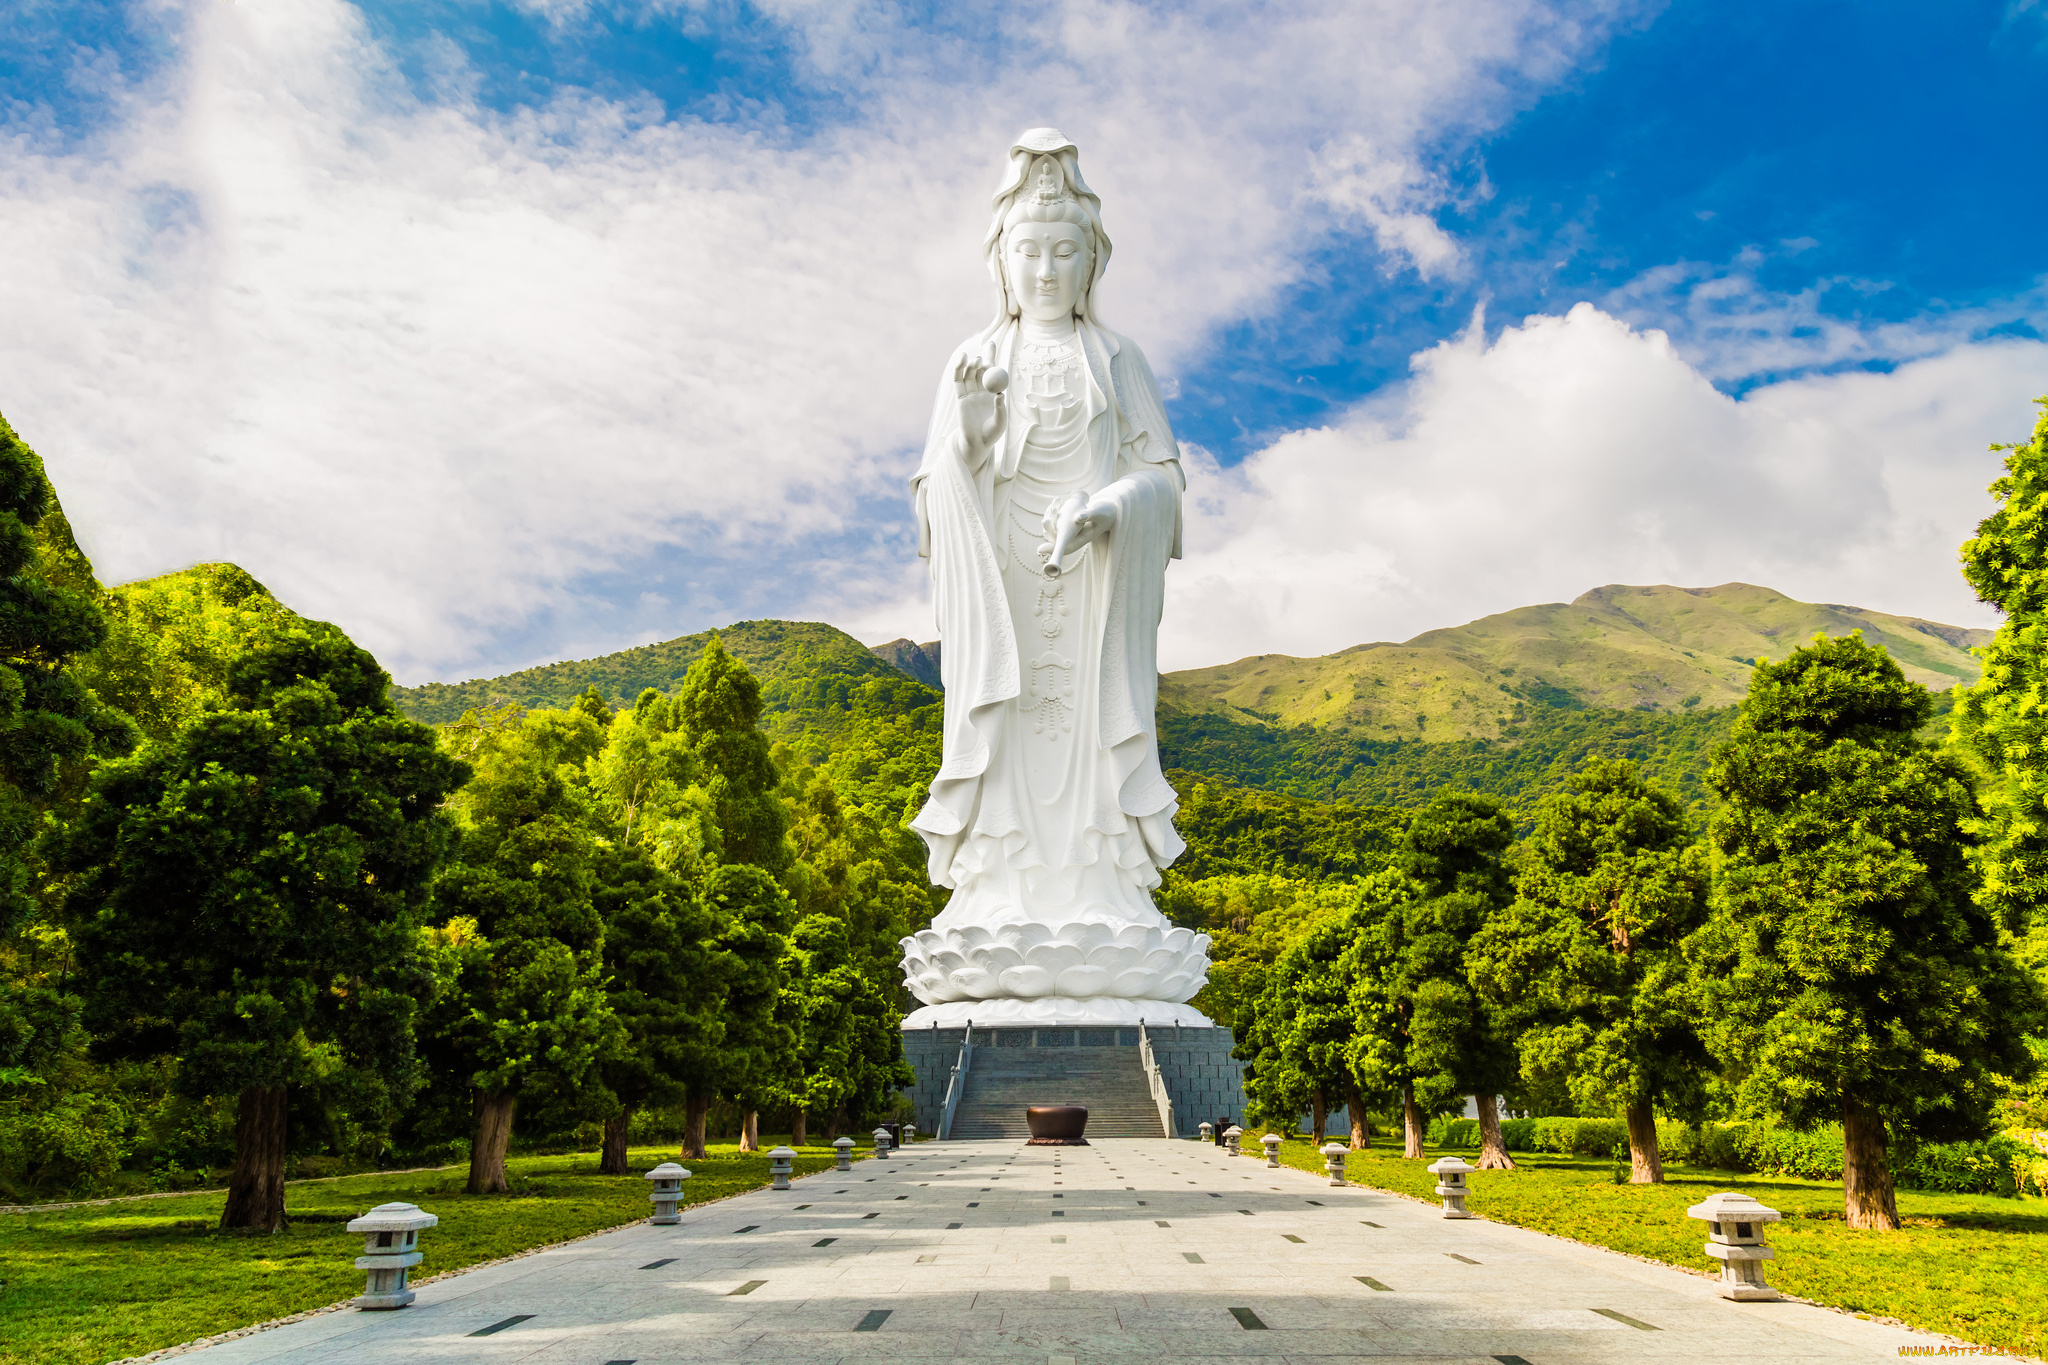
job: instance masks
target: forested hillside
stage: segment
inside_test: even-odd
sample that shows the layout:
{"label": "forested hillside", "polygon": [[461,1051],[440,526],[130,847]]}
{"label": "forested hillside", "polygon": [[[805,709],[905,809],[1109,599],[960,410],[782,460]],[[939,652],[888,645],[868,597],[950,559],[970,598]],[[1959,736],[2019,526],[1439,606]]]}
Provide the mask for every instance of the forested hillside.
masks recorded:
{"label": "forested hillside", "polygon": [[645,689],[672,696],[715,635],[762,685],[763,726],[772,736],[792,743],[812,761],[821,761],[850,737],[849,723],[857,719],[905,715],[938,701],[938,695],[835,627],[820,623],[764,620],[744,622],[586,660],[561,661],[497,677],[452,684],[430,683],[415,687],[393,686],[392,697],[403,713],[430,724],[449,724],[467,711],[512,703],[525,708],[563,708],[591,688],[614,710],[629,707]]}
{"label": "forested hillside", "polygon": [[1531,705],[1496,737],[1432,742],[1416,739],[1380,740],[1304,724],[1284,727],[1218,712],[1192,713],[1162,707],[1160,716],[1162,759],[1169,766],[1291,795],[1363,806],[1420,807],[1445,785],[1459,785],[1498,797],[1522,817],[1592,755],[1626,758],[1639,763],[1649,777],[1676,793],[1697,814],[1712,806],[1705,778],[1714,748],[1728,737],[1736,709],[1716,708],[1671,715],[1640,711],[1566,709]]}
{"label": "forested hillside", "polygon": [[[1862,634],[1894,656],[1908,678],[1939,692],[1930,738],[1946,732],[1949,685],[1978,676],[1972,648],[1990,633],[1846,606],[1802,603],[1766,588],[1732,583],[1712,588],[1608,585],[1568,603],[1526,607],[1396,644],[1366,644],[1318,659],[1268,655],[1163,676],[1159,717],[1163,765],[1247,788],[1360,807],[1417,808],[1448,783],[1502,798],[1520,822],[1590,756],[1628,758],[1702,817],[1713,803],[1704,779],[1711,753],[1725,738],[1758,659],[1782,656],[1814,635]],[[898,639],[869,649],[827,624],[764,620],[738,623],[715,633],[763,684],[763,727],[811,762],[896,741],[919,751],[936,737],[936,715],[911,723],[920,710],[937,705],[939,643]],[[670,695],[714,633],[707,631],[588,660],[566,661],[489,679],[392,689],[398,706],[416,719],[443,725],[471,708],[505,705],[562,707],[591,687],[613,708],[626,707],[646,687]],[[913,793],[890,789],[886,800],[909,807]]]}

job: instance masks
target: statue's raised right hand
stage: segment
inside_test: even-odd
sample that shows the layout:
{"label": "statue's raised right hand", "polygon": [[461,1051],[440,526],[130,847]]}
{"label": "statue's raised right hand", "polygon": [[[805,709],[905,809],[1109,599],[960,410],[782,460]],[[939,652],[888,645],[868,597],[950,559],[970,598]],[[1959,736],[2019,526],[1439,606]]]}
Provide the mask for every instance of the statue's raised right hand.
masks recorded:
{"label": "statue's raised right hand", "polygon": [[1007,384],[1007,372],[969,354],[960,358],[953,375],[959,407],[961,442],[960,454],[970,467],[978,470],[988,457],[991,448],[1002,436],[1006,428],[1006,410],[1001,395]]}

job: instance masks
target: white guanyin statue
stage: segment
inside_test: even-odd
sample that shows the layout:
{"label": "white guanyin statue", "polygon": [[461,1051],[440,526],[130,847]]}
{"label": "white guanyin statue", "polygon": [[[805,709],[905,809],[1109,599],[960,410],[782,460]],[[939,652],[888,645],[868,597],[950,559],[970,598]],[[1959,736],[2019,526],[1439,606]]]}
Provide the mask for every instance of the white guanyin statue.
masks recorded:
{"label": "white guanyin statue", "polygon": [[931,879],[954,892],[931,928],[903,940],[907,986],[926,1004],[902,1025],[1155,1023],[1206,1026],[1210,1021],[1185,1004],[1206,980],[1208,936],[1169,925],[1149,894],[1184,846],[1173,826],[1176,799],[1161,770],[1155,733],[1157,632],[1168,560],[1179,557],[1184,475],[1156,381],[1138,346],[1099,324],[1093,298],[1112,249],[1071,141],[1045,127],[1025,133],[1013,147],[984,247],[1002,304],[992,324],[957,347],[944,368],[915,491],[921,554],[929,557],[945,696],[943,761],[914,827],[928,844]]}

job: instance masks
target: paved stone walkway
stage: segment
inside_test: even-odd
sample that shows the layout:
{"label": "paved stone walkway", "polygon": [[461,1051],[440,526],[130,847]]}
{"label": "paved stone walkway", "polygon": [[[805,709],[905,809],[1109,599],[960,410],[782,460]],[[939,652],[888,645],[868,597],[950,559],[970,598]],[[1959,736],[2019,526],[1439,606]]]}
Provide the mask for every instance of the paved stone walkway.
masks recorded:
{"label": "paved stone walkway", "polygon": [[1416,1365],[1599,1365],[1623,1362],[1873,1361],[1940,1340],[1794,1303],[1736,1305],[1715,1297],[1710,1281],[1497,1224],[1444,1220],[1412,1201],[1360,1191],[1186,1141],[1108,1139],[1086,1148],[1031,1148],[1015,1142],[920,1143],[910,1155],[798,1180],[789,1192],[760,1191],[690,1211],[679,1227],[638,1226],[421,1288],[416,1305],[396,1313],[332,1313],[194,1353],[204,1365],[413,1365],[418,1362],[521,1362],[525,1365],[654,1365],[722,1361],[807,1365],[895,1358],[1063,1365],[1114,1360],[1404,1361]]}

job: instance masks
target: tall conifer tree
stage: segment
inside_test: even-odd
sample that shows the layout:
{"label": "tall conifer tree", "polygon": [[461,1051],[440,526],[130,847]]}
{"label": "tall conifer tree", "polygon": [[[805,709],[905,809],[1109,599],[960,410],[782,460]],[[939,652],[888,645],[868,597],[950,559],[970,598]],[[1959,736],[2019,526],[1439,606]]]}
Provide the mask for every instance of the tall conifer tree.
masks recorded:
{"label": "tall conifer tree", "polygon": [[623,1047],[625,1038],[603,986],[605,926],[595,898],[601,847],[580,781],[584,763],[602,745],[604,732],[587,707],[538,711],[503,729],[479,732],[474,750],[477,774],[455,804],[463,822],[459,853],[435,885],[435,911],[453,961],[443,992],[433,1003],[429,1054],[446,1090],[469,1096],[474,1123],[468,1192],[497,1193],[509,1188],[504,1162],[515,1119],[523,1111],[560,1122],[583,1113],[616,1111],[616,1100],[603,1093],[599,1066]]}
{"label": "tall conifer tree", "polygon": [[1399,1093],[1403,1106],[1404,1156],[1421,1158],[1426,1115],[1466,1093],[1478,1097],[1487,1154],[1505,1164],[1494,1097],[1514,1079],[1513,1041],[1497,1035],[1490,1010],[1469,983],[1464,946],[1507,901],[1511,888],[1501,858],[1513,840],[1513,825],[1496,798],[1447,787],[1412,819],[1402,838],[1396,864],[1408,891],[1398,902],[1354,916],[1357,931],[1345,957],[1357,1026],[1351,1053],[1352,1071],[1368,1092]]}
{"label": "tall conifer tree", "polygon": [[1915,735],[1934,709],[1929,693],[1907,680],[1887,653],[1854,637],[1817,639],[1782,662],[1759,665],[1731,740],[1718,757],[1711,780],[1727,802],[1712,829],[1724,857],[1714,894],[1716,915],[1698,941],[1700,1015],[1709,1046],[1742,1075],[1740,1098],[1751,1111],[1776,1112],[1800,1126],[1839,1120],[1845,1129],[1845,1215],[1853,1228],[1899,1228],[1889,1152],[1899,1140],[1974,1137],[1982,1132],[2000,1080],[2033,1067],[2019,1035],[2039,1022],[2040,992],[2002,947],[1997,924],[1972,898],[1976,883],[1966,858],[1976,811],[1969,774],[1957,756],[1927,747]]}
{"label": "tall conifer tree", "polygon": [[1534,1084],[1563,1084],[1582,1113],[1622,1110],[1628,1127],[1634,1183],[1657,1183],[1664,1179],[1654,1119],[1657,1107],[1689,1112],[1698,1105],[1707,1057],[1697,1033],[1682,946],[1707,916],[1708,863],[1676,798],[1646,782],[1626,760],[1594,758],[1573,777],[1569,788],[1544,802],[1532,836],[1518,852],[1517,897],[1473,938],[1468,958],[1474,981],[1518,1024],[1523,1073]]}
{"label": "tall conifer tree", "polygon": [[229,706],[204,715],[169,741],[99,768],[78,818],[55,844],[53,862],[76,876],[66,904],[90,998],[87,1018],[104,1052],[141,1057],[177,1055],[176,1086],[183,1094],[238,1096],[235,1163],[221,1226],[275,1230],[283,1224],[288,1091],[350,1072],[358,1095],[381,1094],[387,1106],[409,1095],[417,1082],[413,1047],[415,1002],[429,986],[416,941],[428,886],[453,834],[441,804],[466,776],[466,765],[439,752],[431,729],[399,716],[387,697],[389,678],[373,659],[330,626],[310,626],[241,659],[229,673]]}

